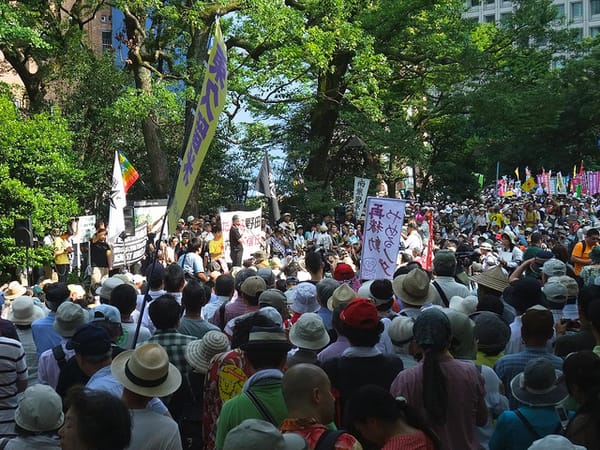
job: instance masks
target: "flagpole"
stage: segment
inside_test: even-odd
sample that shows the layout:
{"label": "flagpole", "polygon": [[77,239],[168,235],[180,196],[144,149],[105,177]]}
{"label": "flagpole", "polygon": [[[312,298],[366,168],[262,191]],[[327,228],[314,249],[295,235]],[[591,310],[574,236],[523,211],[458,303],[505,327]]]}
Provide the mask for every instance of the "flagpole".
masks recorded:
{"label": "flagpole", "polygon": [[[177,161],[177,165],[167,199],[167,203],[163,217],[158,239],[159,245],[155,246],[154,254],[152,260],[152,266],[150,271],[149,278],[152,278],[160,247],[160,243],[163,237],[165,225],[168,219],[168,215],[175,192],[184,157],[191,131],[193,121],[192,119],[194,110],[191,107],[189,111],[186,115],[184,137]],[[139,337],[140,330],[143,316],[146,305],[150,299],[149,288],[145,295],[140,309],[140,313],[133,338],[132,349],[136,349],[136,344]],[[204,76],[199,76],[198,81],[195,87],[196,97],[201,94],[202,84],[204,81]],[[204,70],[208,70],[208,61],[204,61]],[[209,48],[210,38],[207,41],[207,51]],[[219,20],[219,16],[215,16],[215,21]],[[211,32],[215,25],[212,23]]]}

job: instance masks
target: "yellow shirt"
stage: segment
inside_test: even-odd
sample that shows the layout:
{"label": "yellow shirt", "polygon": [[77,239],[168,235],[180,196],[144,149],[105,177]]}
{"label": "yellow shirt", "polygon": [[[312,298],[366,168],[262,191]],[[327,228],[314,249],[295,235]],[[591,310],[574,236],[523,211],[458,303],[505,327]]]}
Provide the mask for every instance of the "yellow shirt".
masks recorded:
{"label": "yellow shirt", "polygon": [[68,253],[66,253],[66,250],[71,247],[70,243],[59,236],[55,238],[54,243],[55,260],[55,264],[62,265],[69,264],[70,262]]}
{"label": "yellow shirt", "polygon": [[219,239],[214,239],[210,241],[209,242],[209,253],[212,260],[214,260],[220,258],[224,256],[224,243],[222,235]]}

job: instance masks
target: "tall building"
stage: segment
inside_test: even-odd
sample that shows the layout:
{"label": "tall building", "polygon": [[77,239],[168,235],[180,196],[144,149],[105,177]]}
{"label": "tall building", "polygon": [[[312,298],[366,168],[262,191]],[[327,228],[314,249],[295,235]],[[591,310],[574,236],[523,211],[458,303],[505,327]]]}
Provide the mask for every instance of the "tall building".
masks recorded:
{"label": "tall building", "polygon": [[[593,37],[600,33],[600,0],[554,0],[553,3],[557,11],[557,26],[567,26],[568,28],[578,30],[579,34],[579,38],[589,37]],[[512,13],[514,6],[511,1],[499,0],[467,0],[466,4],[469,9],[464,15],[467,19],[477,20],[482,23],[493,23],[499,21],[507,15]]]}

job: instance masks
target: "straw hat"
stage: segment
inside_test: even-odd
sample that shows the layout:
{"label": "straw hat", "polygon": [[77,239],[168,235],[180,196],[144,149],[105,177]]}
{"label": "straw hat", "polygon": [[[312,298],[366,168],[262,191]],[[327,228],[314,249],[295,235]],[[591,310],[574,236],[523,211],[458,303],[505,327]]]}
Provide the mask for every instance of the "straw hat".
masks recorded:
{"label": "straw hat", "polygon": [[169,358],[164,348],[157,344],[147,343],[135,349],[120,353],[112,362],[111,371],[114,377],[127,389],[137,394],[148,397],[165,397],[175,392],[181,384],[182,379],[179,371],[173,364],[169,363]]}
{"label": "straw hat", "polygon": [[11,281],[8,286],[4,294],[4,298],[7,300],[12,300],[18,297],[23,296],[26,292],[26,288],[18,281]]}
{"label": "straw hat", "polygon": [[225,334],[219,331],[211,330],[206,333],[203,338],[189,343],[186,347],[185,352],[185,359],[195,371],[206,375],[208,369],[209,363],[213,357],[217,354],[225,352],[230,349],[230,344],[229,340]]}
{"label": "straw hat", "polygon": [[509,286],[508,277],[504,272],[500,266],[495,266],[493,268],[476,275],[469,277],[471,281],[475,282],[479,285],[483,286],[501,293]]}

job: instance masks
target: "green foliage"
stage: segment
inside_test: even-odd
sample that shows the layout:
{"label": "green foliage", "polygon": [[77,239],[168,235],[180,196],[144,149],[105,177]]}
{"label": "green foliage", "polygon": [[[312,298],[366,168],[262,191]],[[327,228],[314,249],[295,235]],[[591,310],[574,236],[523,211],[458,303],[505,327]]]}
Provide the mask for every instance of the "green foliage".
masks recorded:
{"label": "green foliage", "polygon": [[[64,229],[69,218],[79,213],[78,194],[82,194],[91,187],[86,183],[85,172],[81,169],[75,154],[72,150],[72,135],[69,131],[67,121],[57,112],[50,114],[40,114],[29,118],[20,115],[9,97],[3,95],[0,99],[0,210],[4,212],[0,218],[0,261],[0,267],[12,269],[25,264],[25,249],[15,248],[12,230],[15,218],[31,217],[35,236],[40,238],[54,227]],[[52,259],[52,253],[46,249],[40,248],[30,252],[31,260],[35,264],[41,264]]]}

